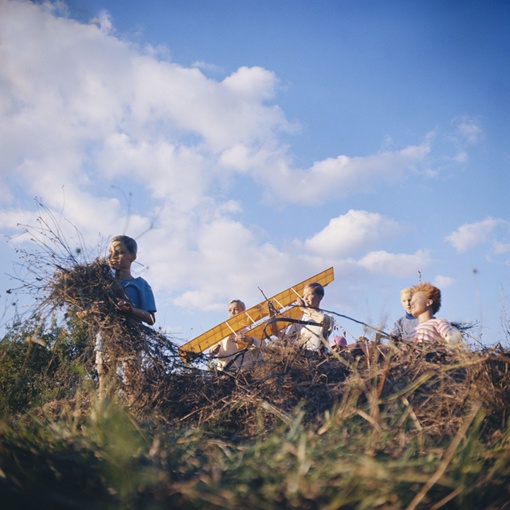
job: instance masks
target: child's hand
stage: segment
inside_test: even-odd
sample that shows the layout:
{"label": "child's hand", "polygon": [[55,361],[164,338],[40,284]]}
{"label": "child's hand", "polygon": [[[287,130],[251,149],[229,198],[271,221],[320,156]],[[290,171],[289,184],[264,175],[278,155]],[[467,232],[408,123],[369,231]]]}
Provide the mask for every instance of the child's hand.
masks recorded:
{"label": "child's hand", "polygon": [[296,301],[296,305],[300,307],[307,307],[307,306],[303,298],[299,297],[298,297]]}
{"label": "child's hand", "polygon": [[238,349],[245,349],[251,347],[253,344],[253,338],[248,336],[244,334],[240,334],[235,336],[235,339]]}
{"label": "child's hand", "polygon": [[124,313],[133,313],[133,308],[131,304],[127,301],[123,300],[118,300],[117,303],[117,307],[119,310],[120,311]]}

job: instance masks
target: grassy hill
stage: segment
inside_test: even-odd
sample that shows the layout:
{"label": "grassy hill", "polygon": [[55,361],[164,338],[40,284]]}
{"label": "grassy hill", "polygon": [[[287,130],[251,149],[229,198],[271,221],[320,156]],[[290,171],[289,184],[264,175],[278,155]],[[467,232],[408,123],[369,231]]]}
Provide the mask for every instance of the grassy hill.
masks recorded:
{"label": "grassy hill", "polygon": [[[116,290],[102,262],[57,269],[44,285],[44,297],[31,319],[13,324],[0,343],[0,491],[2,508],[73,509],[344,509],[510,509],[510,352],[499,345],[488,349],[448,348],[444,345],[406,346],[369,342],[364,349],[346,350],[319,356],[309,355],[283,342],[271,342],[253,368],[230,373],[218,372],[205,357],[186,364],[179,357],[176,344],[161,331],[142,326],[117,313],[112,303]],[[108,352],[109,374],[106,399],[98,399],[93,349],[98,331]],[[138,377],[127,380],[122,368],[128,362],[136,364]],[[100,300],[101,312],[81,314]]]}

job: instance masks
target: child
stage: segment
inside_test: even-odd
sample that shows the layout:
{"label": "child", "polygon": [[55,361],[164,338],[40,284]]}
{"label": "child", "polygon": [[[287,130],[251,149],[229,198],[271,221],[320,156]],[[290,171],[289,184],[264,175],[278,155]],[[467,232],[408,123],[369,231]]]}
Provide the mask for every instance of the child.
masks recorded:
{"label": "child", "polygon": [[440,309],[441,303],[441,293],[438,288],[428,283],[418,283],[412,287],[411,310],[412,315],[418,319],[414,335],[412,339],[417,343],[432,342],[439,340],[445,341],[448,345],[455,345],[462,344],[463,340],[459,331],[451,326],[446,320],[434,318],[434,314]]}
{"label": "child", "polygon": [[[217,359],[218,363],[217,367],[219,371],[230,370],[235,370],[252,366],[260,357],[260,348],[263,346],[264,342],[249,336],[239,331],[237,334],[232,334],[222,340],[211,348],[209,353]],[[245,304],[241,300],[235,299],[228,304],[228,318],[231,318],[246,310]]]}
{"label": "child", "polygon": [[405,288],[400,291],[400,297],[401,303],[405,312],[405,316],[400,317],[394,324],[391,334],[392,337],[398,340],[408,341],[412,339],[416,325],[418,324],[418,319],[411,314],[411,305],[412,289],[408,287]]}
{"label": "child", "polygon": [[325,294],[324,287],[317,282],[306,284],[303,291],[303,297],[298,299],[298,303],[302,308],[304,313],[301,320],[316,322],[318,325],[312,325],[292,324],[285,335],[290,338],[306,351],[316,352],[318,353],[323,351],[329,336],[334,326],[334,321],[332,317],[319,311],[320,304]]}
{"label": "child", "polygon": [[[150,325],[155,323],[156,306],[152,289],[145,279],[141,277],[133,278],[131,271],[131,265],[136,260],[137,252],[137,244],[135,240],[127,236],[121,235],[115,237],[110,241],[108,251],[108,262],[125,293],[125,299],[120,299],[116,302],[119,311],[132,316]],[[141,366],[141,353],[135,352],[118,359],[121,363],[123,371],[125,392],[128,399],[133,400],[133,389],[136,385],[136,381],[139,377]],[[99,398],[103,399],[106,395],[106,380],[109,370],[108,365],[112,363],[107,349],[103,352],[104,348],[103,341],[99,333],[96,339],[96,365],[99,381]]]}
{"label": "child", "polygon": [[110,242],[109,247],[108,263],[115,270],[115,274],[126,294],[126,299],[117,301],[117,305],[120,310],[133,316],[150,325],[155,324],[155,317],[156,309],[154,297],[151,287],[146,280],[141,277],[133,278],[131,271],[131,265],[136,260],[137,252],[137,244],[135,240],[125,235],[115,236]]}

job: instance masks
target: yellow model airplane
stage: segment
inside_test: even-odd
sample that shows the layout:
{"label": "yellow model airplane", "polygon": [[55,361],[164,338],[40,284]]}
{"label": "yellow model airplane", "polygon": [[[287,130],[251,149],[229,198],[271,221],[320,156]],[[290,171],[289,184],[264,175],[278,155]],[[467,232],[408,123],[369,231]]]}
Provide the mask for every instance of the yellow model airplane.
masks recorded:
{"label": "yellow model airplane", "polygon": [[[244,334],[263,340],[265,328],[269,320],[280,317],[296,319],[300,318],[304,312],[297,306],[293,307],[289,306],[302,296],[303,290],[308,283],[317,282],[324,286],[334,280],[334,271],[332,267],[295,285],[221,323],[179,347],[179,354],[184,361],[191,359],[193,354],[198,354],[213,346],[224,338],[245,328]],[[275,326],[279,331],[289,325],[285,321],[275,322]]]}

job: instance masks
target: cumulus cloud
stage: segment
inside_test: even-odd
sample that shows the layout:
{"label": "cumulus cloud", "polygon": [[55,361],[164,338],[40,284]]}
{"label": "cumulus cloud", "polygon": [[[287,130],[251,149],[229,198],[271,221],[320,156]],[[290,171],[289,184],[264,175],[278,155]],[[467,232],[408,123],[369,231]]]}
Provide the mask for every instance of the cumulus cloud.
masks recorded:
{"label": "cumulus cloud", "polygon": [[[2,46],[2,100],[0,104],[2,149],[0,157],[1,171],[26,179],[33,194],[36,188],[49,189],[47,178],[51,174],[54,182],[74,181],[87,168],[93,168],[107,176],[122,175],[140,180],[160,196],[170,189],[180,199],[187,193],[193,195],[207,187],[212,174],[223,171],[214,162],[218,154],[238,144],[262,144],[271,142],[275,132],[290,126],[279,108],[265,103],[274,96],[277,79],[273,73],[260,68],[241,68],[220,82],[208,79],[198,69],[184,68],[167,61],[157,60],[153,55],[113,36],[105,27],[104,14],[101,24],[79,24],[29,3],[7,2],[4,7],[0,25],[4,42]],[[26,36],[37,32],[37,37]]]}
{"label": "cumulus cloud", "polygon": [[368,253],[358,261],[358,265],[371,272],[395,277],[400,276],[406,276],[410,277],[416,275],[431,263],[431,256],[429,250],[419,250],[412,254],[393,254],[382,250]]}
{"label": "cumulus cloud", "polygon": [[[308,204],[322,203],[334,197],[341,198],[354,192],[361,193],[371,192],[380,184],[395,182],[414,174],[424,165],[427,155],[431,149],[428,137],[422,144],[408,147],[398,151],[388,151],[365,157],[349,157],[344,155],[319,161],[307,169],[292,169],[285,165],[274,165],[273,171],[267,174],[267,179],[280,197],[285,199]],[[286,192],[292,185],[292,195]]]}
{"label": "cumulus cloud", "polygon": [[272,243],[265,243],[251,230],[236,219],[236,209],[234,203],[232,210],[221,213],[203,209],[185,222],[172,228],[165,224],[159,229],[148,232],[143,243],[150,247],[145,256],[155,274],[165,275],[165,279],[155,283],[156,288],[172,288],[173,300],[175,304],[190,309],[223,310],[226,302],[237,297],[250,302],[257,302],[263,299],[259,286],[268,296],[281,290],[276,283],[283,280],[293,285],[300,259],[282,251]]}
{"label": "cumulus cloud", "polygon": [[462,224],[457,230],[446,237],[446,241],[450,243],[458,252],[464,252],[476,246],[486,242],[491,232],[499,225],[505,223],[503,220],[496,218],[489,217],[479,222]]}
{"label": "cumulus cloud", "polygon": [[[208,78],[196,67],[186,68],[160,58],[152,48],[142,48],[116,37],[108,13],[103,13],[89,24],[78,23],[32,3],[9,1],[4,4],[0,25],[5,43],[2,47],[2,100],[0,104],[2,148],[0,162],[5,181],[4,196],[12,200],[12,178],[26,180],[28,194],[42,194],[59,184],[71,188],[77,184],[92,184],[96,176],[136,183],[158,200],[170,200],[193,207],[210,192],[212,184],[235,172],[248,173],[265,194],[288,202],[319,203],[351,193],[369,191],[382,182],[393,182],[415,172],[423,163],[430,150],[430,139],[426,139],[422,144],[362,157],[336,156],[319,161],[306,169],[294,168],[286,147],[278,139],[278,133],[295,129],[274,101],[280,82],[274,73],[260,67],[241,67],[220,81]],[[37,32],[37,37],[26,36]]]}
{"label": "cumulus cloud", "polygon": [[379,214],[360,210],[349,210],[346,214],[333,218],[324,229],[305,241],[304,245],[309,251],[317,253],[327,253],[331,256],[349,256],[362,249],[370,248],[383,239],[393,236],[402,230],[396,222]]}
{"label": "cumulus cloud", "polygon": [[[122,233],[140,238],[139,271],[147,277],[154,289],[182,307],[213,310],[234,296],[256,303],[261,297],[258,286],[270,295],[295,282],[297,273],[306,277],[334,264],[346,279],[352,274],[412,275],[431,262],[428,250],[394,254],[380,250],[383,239],[399,236],[399,224],[380,214],[351,209],[345,214],[331,219],[323,230],[297,242],[302,251],[286,251],[277,235],[267,241],[262,227],[244,224],[242,198],[235,193],[235,178],[241,175],[254,203],[269,195],[280,205],[314,205],[373,190],[423,172],[432,146],[431,136],[413,145],[362,156],[337,155],[296,168],[290,148],[281,139],[297,129],[277,104],[281,85],[276,73],[261,67],[242,67],[215,80],[202,72],[213,69],[206,62],[186,67],[172,62],[164,49],[139,46],[117,36],[109,14],[104,12],[87,24],[67,18],[65,10],[57,10],[48,3],[0,0],[0,61],[0,228],[11,233],[18,223],[30,224],[38,213],[32,202],[35,196],[70,227],[68,236],[80,232],[85,242]],[[453,243],[462,247],[462,232],[452,234]],[[467,123],[462,129],[469,135]]]}
{"label": "cumulus cloud", "polygon": [[433,285],[437,286],[439,289],[443,289],[451,286],[455,284],[456,280],[454,278],[447,276],[441,275],[437,275],[433,280]]}

